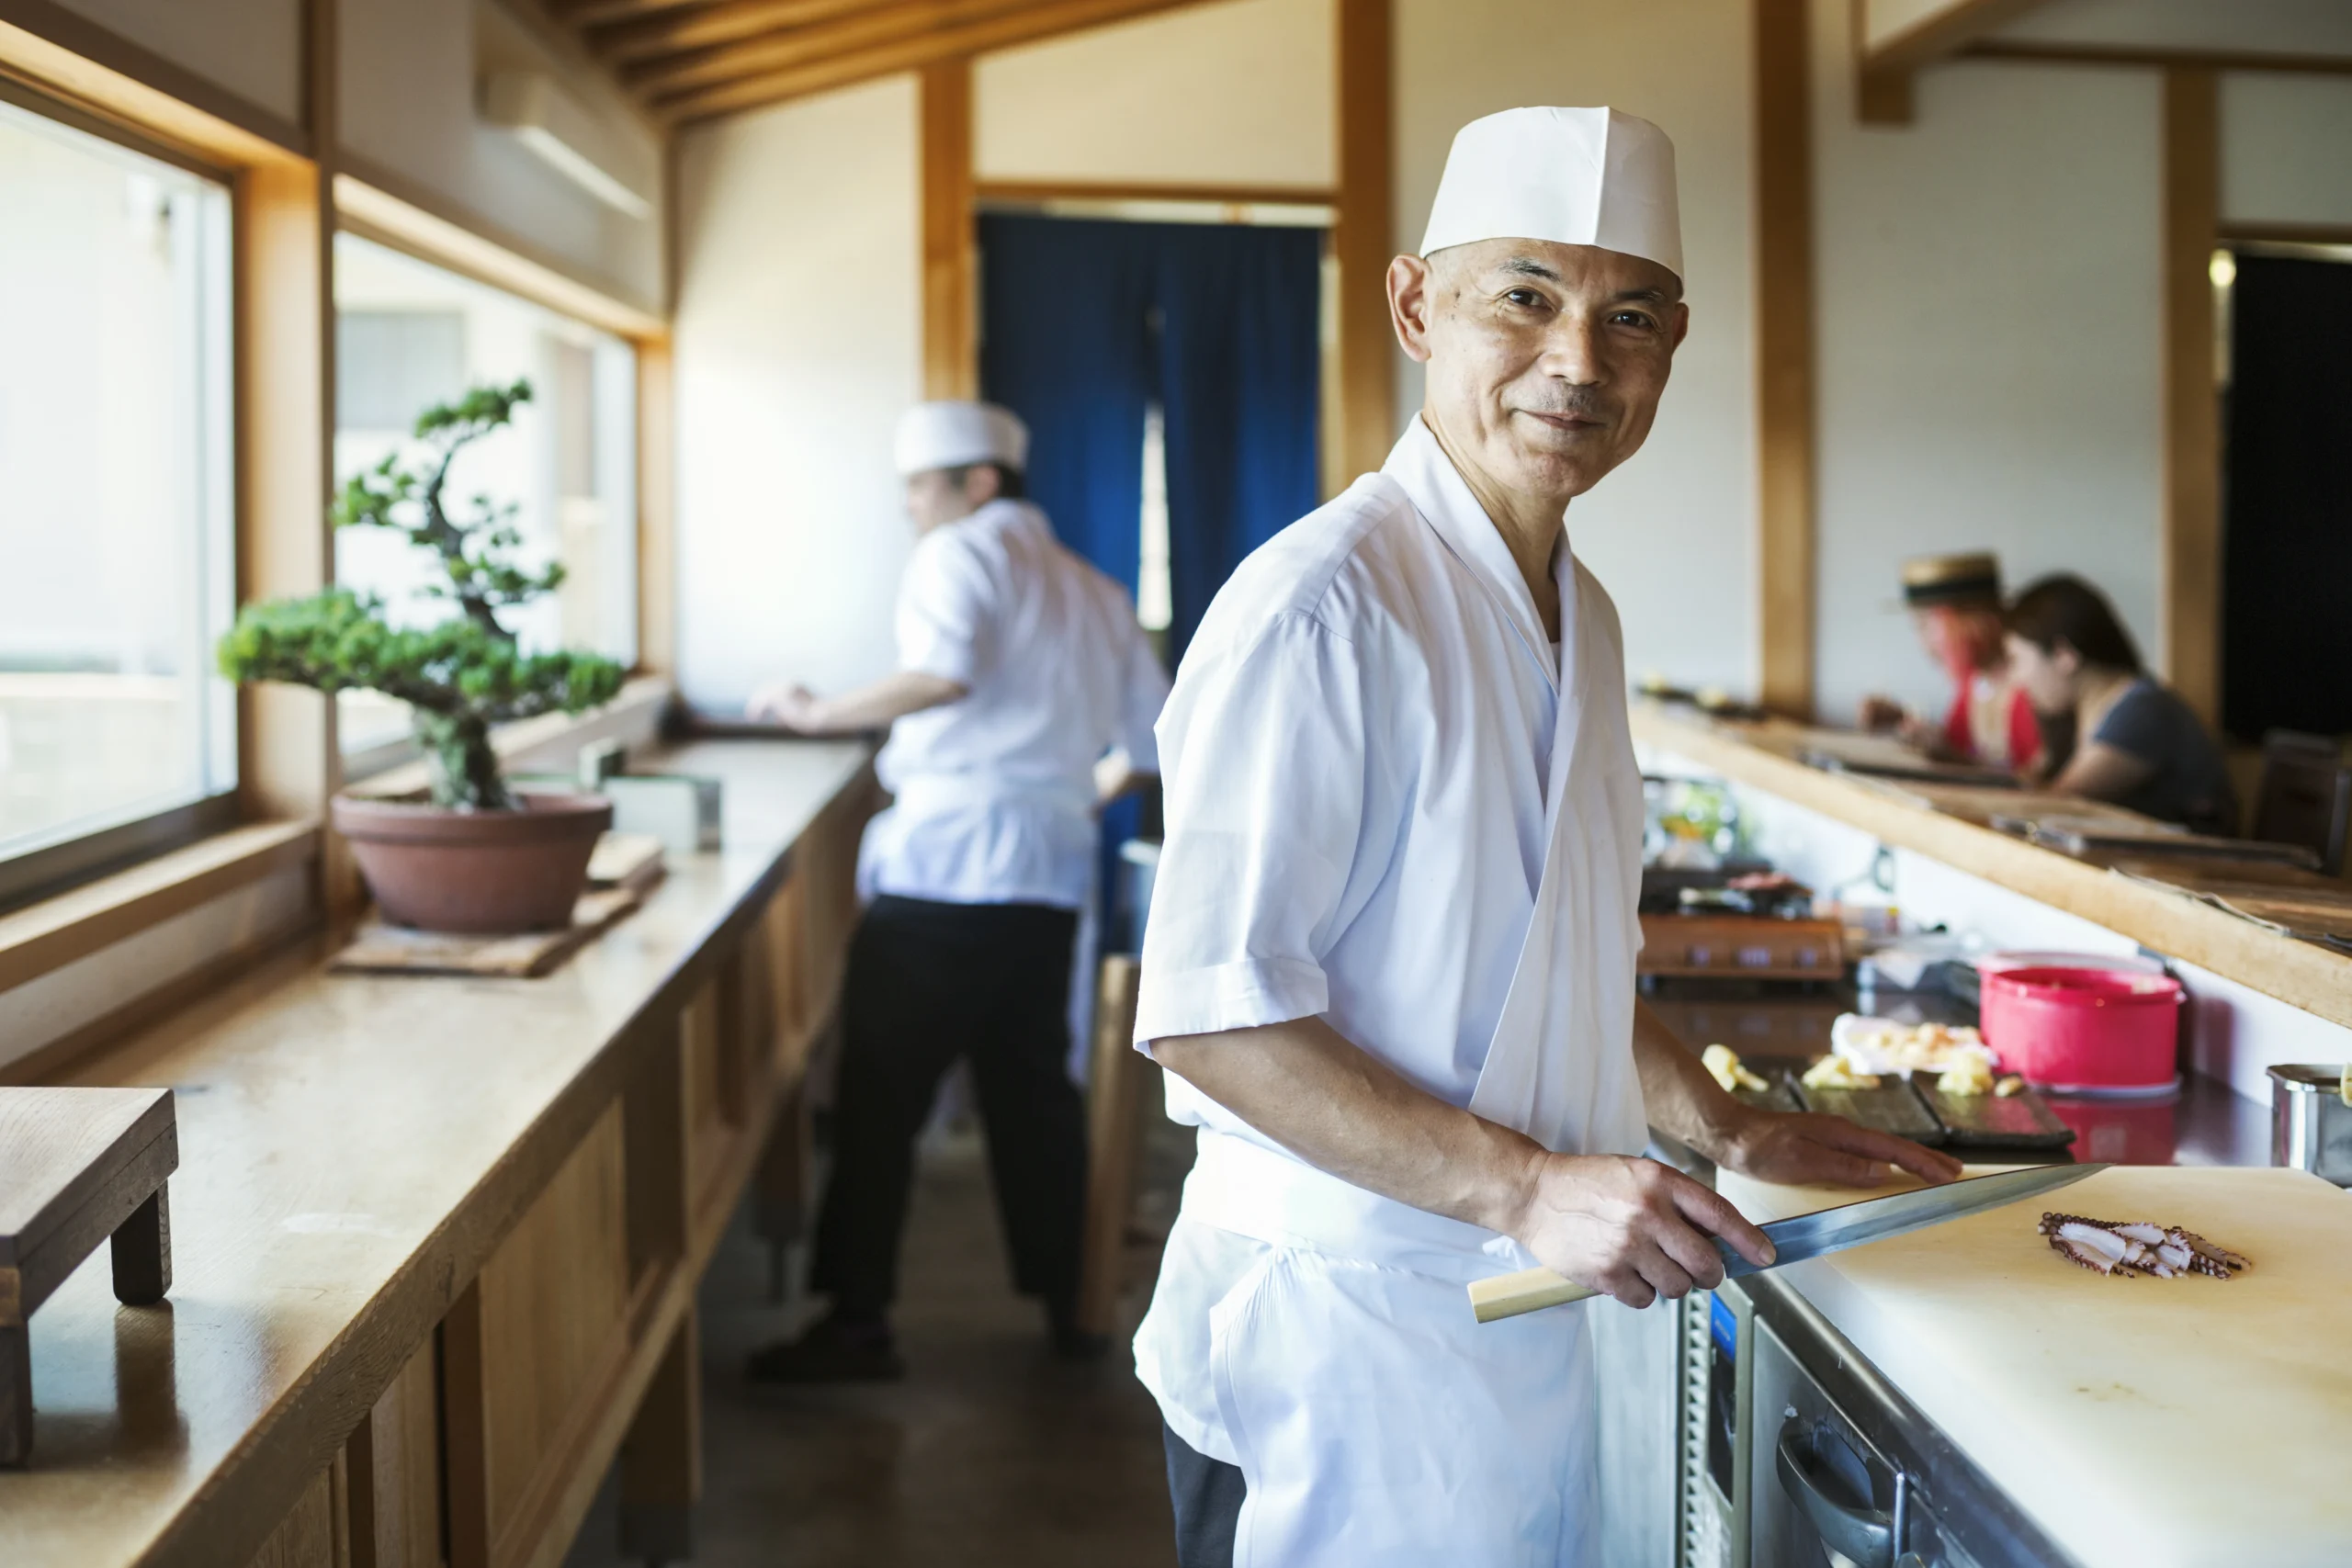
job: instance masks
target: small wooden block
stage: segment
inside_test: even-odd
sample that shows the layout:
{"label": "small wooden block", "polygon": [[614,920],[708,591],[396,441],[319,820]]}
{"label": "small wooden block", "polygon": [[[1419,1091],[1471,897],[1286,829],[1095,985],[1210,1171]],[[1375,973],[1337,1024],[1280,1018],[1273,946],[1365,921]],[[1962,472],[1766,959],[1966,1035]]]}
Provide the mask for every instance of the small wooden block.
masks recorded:
{"label": "small wooden block", "polygon": [[0,1088],[0,1463],[22,1463],[32,1440],[30,1373],[26,1325],[30,1315],[101,1243],[111,1236],[117,1298],[132,1305],[153,1304],[168,1292],[171,1278],[165,1182],[178,1162],[173,1092],[166,1089]]}
{"label": "small wooden block", "polygon": [[626,888],[642,892],[660,881],[664,873],[664,845],[655,835],[606,832],[599,838],[587,869],[587,881],[592,891],[612,888]]}

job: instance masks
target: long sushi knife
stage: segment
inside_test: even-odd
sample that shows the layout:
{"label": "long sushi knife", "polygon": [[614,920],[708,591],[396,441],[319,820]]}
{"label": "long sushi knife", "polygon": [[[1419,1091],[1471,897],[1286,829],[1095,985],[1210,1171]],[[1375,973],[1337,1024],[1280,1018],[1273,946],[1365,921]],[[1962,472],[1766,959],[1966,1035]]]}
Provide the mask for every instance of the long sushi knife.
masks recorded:
{"label": "long sushi knife", "polygon": [[[2109,1168],[2104,1163],[2039,1167],[1955,1181],[1783,1219],[1759,1227],[1776,1251],[1773,1268],[1837,1252],[2047,1194]],[[1547,1269],[1539,1268],[1472,1282],[1467,1288],[1476,1320],[1483,1324],[1580,1300],[1600,1293]],[[1720,1237],[1713,1238],[1728,1277],[1738,1277],[1763,1271]]]}

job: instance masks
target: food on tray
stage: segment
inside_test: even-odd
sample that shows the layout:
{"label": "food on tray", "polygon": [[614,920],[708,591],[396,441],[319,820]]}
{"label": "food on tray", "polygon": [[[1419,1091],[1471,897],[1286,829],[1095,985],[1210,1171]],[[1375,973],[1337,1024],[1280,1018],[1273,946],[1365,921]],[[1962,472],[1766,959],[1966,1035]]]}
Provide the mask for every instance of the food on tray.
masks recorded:
{"label": "food on tray", "polygon": [[1996,1077],[1990,1060],[1972,1055],[1962,1058],[1942,1071],[1936,1081],[1939,1091],[1949,1096],[1977,1096],[1996,1090]]}
{"label": "food on tray", "polygon": [[2142,1273],[2169,1279],[2194,1272],[2226,1280],[2251,1266],[2251,1259],[2180,1227],[2161,1225],[2149,1222],[2110,1222],[2065,1213],[2044,1213],[2037,1228],[2054,1250],[2076,1264],[2104,1275],[2130,1278]]}
{"label": "food on tray", "polygon": [[1724,1089],[1732,1092],[1741,1089],[1760,1091],[1770,1088],[1768,1081],[1743,1066],[1738,1055],[1729,1048],[1720,1043],[1707,1045],[1702,1054],[1702,1064]]}
{"label": "food on tray", "polygon": [[1881,1080],[1877,1075],[1860,1071],[1844,1056],[1833,1053],[1814,1063],[1802,1076],[1802,1084],[1809,1089],[1878,1089]]}
{"label": "food on tray", "polygon": [[1832,1049],[1863,1073],[1908,1075],[1916,1071],[1943,1073],[1973,1062],[1981,1064],[1988,1077],[1997,1059],[1976,1028],[1931,1022],[1908,1025],[1888,1020],[1845,1013],[1832,1024]]}
{"label": "food on tray", "polygon": [[2005,1099],[2011,1098],[2022,1091],[2026,1086],[2025,1081],[2020,1075],[2011,1074],[2000,1077],[1994,1087],[1994,1092],[1996,1097]]}

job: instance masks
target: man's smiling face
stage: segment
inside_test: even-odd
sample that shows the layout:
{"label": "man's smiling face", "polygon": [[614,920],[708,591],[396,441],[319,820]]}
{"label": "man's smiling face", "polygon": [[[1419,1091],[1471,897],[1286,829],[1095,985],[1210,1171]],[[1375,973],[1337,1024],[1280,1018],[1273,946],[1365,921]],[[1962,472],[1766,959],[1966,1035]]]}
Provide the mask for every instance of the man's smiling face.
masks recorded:
{"label": "man's smiling face", "polygon": [[1678,276],[1656,262],[1597,247],[1502,238],[1450,247],[1427,258],[1401,257],[1391,266],[1390,291],[1397,330],[1408,352],[1429,366],[1424,412],[1449,453],[1513,492],[1567,503],[1638,450],[1648,434],[1688,320]]}

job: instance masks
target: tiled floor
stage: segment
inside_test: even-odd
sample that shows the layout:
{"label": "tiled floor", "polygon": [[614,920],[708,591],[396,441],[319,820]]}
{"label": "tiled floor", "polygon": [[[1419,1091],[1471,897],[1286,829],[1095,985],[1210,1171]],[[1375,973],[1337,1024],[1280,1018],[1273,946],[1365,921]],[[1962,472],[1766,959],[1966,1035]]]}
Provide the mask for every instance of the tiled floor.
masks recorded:
{"label": "tiled floor", "polygon": [[[1010,1292],[979,1143],[971,1135],[946,1137],[926,1156],[910,1223],[898,1325],[911,1372],[900,1385],[753,1393],[739,1376],[744,1353],[795,1324],[809,1307],[782,1308],[766,1301],[766,1251],[740,1227],[723,1245],[702,1288],[706,1493],[697,1520],[696,1568],[1158,1568],[1173,1561],[1158,1413],[1136,1380],[1123,1340],[1102,1365],[1073,1369],[1047,1357],[1036,1308]],[[619,1562],[614,1492],[609,1482],[569,1556],[567,1568],[604,1568]],[[1166,1208],[1189,1150],[1160,1122],[1143,1212]],[[1142,1312],[1144,1286],[1125,1303],[1130,1323]]]}

